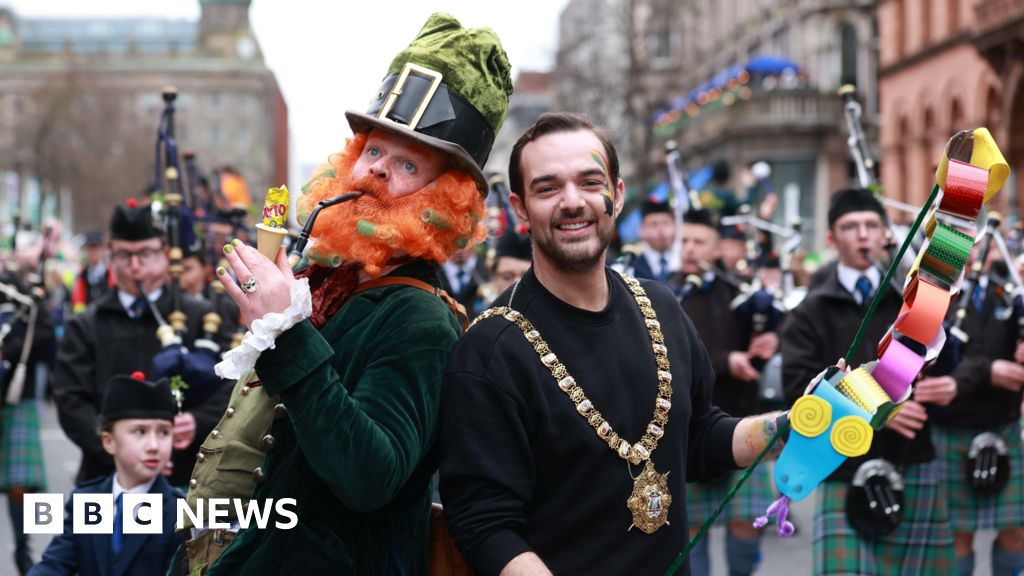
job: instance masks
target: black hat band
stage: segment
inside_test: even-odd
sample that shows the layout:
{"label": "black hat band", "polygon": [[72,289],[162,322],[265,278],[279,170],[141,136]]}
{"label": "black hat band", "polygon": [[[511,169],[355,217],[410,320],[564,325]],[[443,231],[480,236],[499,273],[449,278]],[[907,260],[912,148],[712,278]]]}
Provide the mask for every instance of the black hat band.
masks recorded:
{"label": "black hat band", "polygon": [[[418,133],[459,145],[471,156],[481,169],[487,161],[494,138],[493,131],[483,115],[467,101],[455,93],[448,90],[447,85],[430,76],[414,73],[395,73],[385,78],[375,98],[370,104],[366,114],[392,121]],[[379,115],[387,102],[390,106],[385,115]],[[396,88],[396,82],[404,76],[404,82]]]}

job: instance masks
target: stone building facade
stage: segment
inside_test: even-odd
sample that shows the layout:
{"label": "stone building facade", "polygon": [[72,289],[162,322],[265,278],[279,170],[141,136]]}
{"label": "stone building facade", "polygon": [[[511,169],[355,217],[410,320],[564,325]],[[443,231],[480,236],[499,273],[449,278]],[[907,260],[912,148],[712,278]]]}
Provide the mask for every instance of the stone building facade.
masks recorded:
{"label": "stone building facade", "polygon": [[[591,77],[600,77],[609,85],[616,108],[605,113],[634,131],[633,144],[641,150],[627,175],[645,176],[649,184],[663,178],[663,151],[666,140],[676,140],[691,170],[723,159],[737,176],[756,161],[767,161],[773,169],[770,184],[775,191],[796,190],[800,193],[780,194],[781,208],[776,215],[797,214],[803,219],[807,247],[823,248],[828,200],[832,192],[855,181],[846,141],[846,128],[837,89],[848,82],[856,85],[865,109],[866,130],[871,140],[877,133],[877,114],[875,1],[858,0],[571,0],[563,15],[560,57],[555,73],[559,103],[579,107],[589,113],[585,99],[561,99],[562,95],[582,92],[585,88],[564,82],[563,77],[576,81],[587,64],[597,64]],[[773,74],[771,79],[752,77],[726,99],[724,83],[717,92],[705,88],[736,74],[752,61],[792,62],[792,72]],[[608,3],[629,15],[627,27],[616,27],[621,37],[605,38],[605,31],[586,28],[609,10]],[[664,123],[665,112],[695,91],[711,94],[700,98],[710,105],[680,105],[674,122]],[[736,178],[729,184],[744,196],[746,184]],[[566,67],[577,60],[584,63],[574,69]]]}
{"label": "stone building facade", "polygon": [[111,204],[140,194],[152,181],[156,128],[163,105],[160,92],[168,84],[177,87],[176,120],[178,148],[195,150],[198,163],[205,172],[224,165],[236,167],[255,193],[288,181],[288,108],[272,71],[268,69],[249,21],[250,0],[200,0],[201,15],[198,21],[159,19],[27,19],[0,7],[0,170],[38,179],[43,193],[71,190],[76,230],[105,226]]}

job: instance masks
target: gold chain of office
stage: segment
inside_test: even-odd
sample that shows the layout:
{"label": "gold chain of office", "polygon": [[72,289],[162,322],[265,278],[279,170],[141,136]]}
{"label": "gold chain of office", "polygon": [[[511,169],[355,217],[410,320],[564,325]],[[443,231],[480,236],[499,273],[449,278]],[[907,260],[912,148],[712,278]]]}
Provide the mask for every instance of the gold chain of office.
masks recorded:
{"label": "gold chain of office", "polygon": [[621,458],[634,465],[645,462],[644,471],[634,479],[634,490],[626,505],[633,513],[634,525],[649,535],[666,523],[671,497],[667,485],[667,474],[658,474],[649,460],[664,432],[671,406],[672,378],[667,349],[657,316],[646,293],[638,281],[630,276],[622,275],[642,314],[648,331],[658,370],[658,390],[653,417],[640,441],[633,444],[619,436],[592,403],[530,321],[519,312],[508,306],[489,308],[474,320],[473,325],[488,318],[499,316],[518,326],[539,356],[541,361],[550,371],[558,386],[573,402],[577,411],[595,430],[597,434]]}

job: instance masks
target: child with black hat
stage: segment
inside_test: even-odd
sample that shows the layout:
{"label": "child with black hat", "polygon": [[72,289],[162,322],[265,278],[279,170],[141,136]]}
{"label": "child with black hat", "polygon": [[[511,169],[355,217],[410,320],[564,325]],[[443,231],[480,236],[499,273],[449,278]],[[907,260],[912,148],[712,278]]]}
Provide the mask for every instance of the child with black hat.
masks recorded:
{"label": "child with black hat", "polygon": [[[64,532],[53,540],[44,553],[42,561],[31,570],[30,576],[42,576],[54,574],[78,574],[82,576],[123,574],[140,575],[164,575],[182,538],[174,530],[176,500],[185,496],[169,484],[162,474],[171,455],[173,423],[177,407],[168,382],[164,380],[156,382],[147,381],[140,371],[129,376],[119,375],[109,381],[100,416],[101,437],[104,450],[114,458],[116,472],[86,483],[74,491],[66,506]],[[75,493],[96,494],[112,493],[116,504],[113,534],[73,534],[72,500]],[[160,494],[163,498],[163,528],[160,534],[124,534],[121,526],[123,494],[143,494]]]}

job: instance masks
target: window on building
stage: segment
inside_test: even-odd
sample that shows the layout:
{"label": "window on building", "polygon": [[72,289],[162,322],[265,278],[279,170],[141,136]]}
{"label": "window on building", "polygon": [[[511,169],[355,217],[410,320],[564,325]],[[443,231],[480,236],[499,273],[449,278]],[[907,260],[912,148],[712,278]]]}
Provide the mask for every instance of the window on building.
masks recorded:
{"label": "window on building", "polygon": [[652,20],[648,41],[649,52],[653,61],[663,61],[672,57],[672,28],[673,20],[666,14],[662,13],[656,15]]}
{"label": "window on building", "polygon": [[788,24],[784,24],[772,34],[772,44],[777,55],[784,57],[792,57],[790,35],[790,29]]}
{"label": "window on building", "polygon": [[950,114],[950,132],[951,134],[963,129],[966,129],[963,108],[959,98],[954,97],[952,100]]}
{"label": "window on building", "polygon": [[222,95],[218,92],[213,92],[210,96],[210,105],[212,109],[219,109],[221,105]]}
{"label": "window on building", "polygon": [[845,22],[839,24],[840,48],[840,85],[847,84],[859,85],[858,80],[858,39],[856,31],[852,24]]}
{"label": "window on building", "polygon": [[1000,124],[1002,120],[1002,98],[999,90],[997,86],[993,84],[989,88],[986,98],[986,126],[996,126]]}
{"label": "window on building", "polygon": [[210,141],[211,145],[215,146],[219,146],[221,143],[222,135],[220,126],[213,122],[210,126]]}
{"label": "window on building", "polygon": [[898,133],[904,137],[900,139],[900,146],[898,150],[897,157],[896,184],[895,197],[905,202],[913,201],[909,189],[909,171],[907,165],[907,152],[906,145],[910,131],[910,123],[908,117],[904,116],[898,120]]}
{"label": "window on building", "polygon": [[242,125],[237,130],[234,144],[236,149],[239,154],[244,154],[251,146],[252,132],[249,126]]}
{"label": "window on building", "polygon": [[905,16],[905,7],[904,0],[895,0],[894,5],[894,15],[892,24],[894,32],[894,42],[896,59],[900,59],[905,55],[906,51]]}
{"label": "window on building", "polygon": [[926,47],[932,43],[933,26],[932,25],[932,1],[924,1],[920,3],[921,15],[921,46],[922,48]]}

